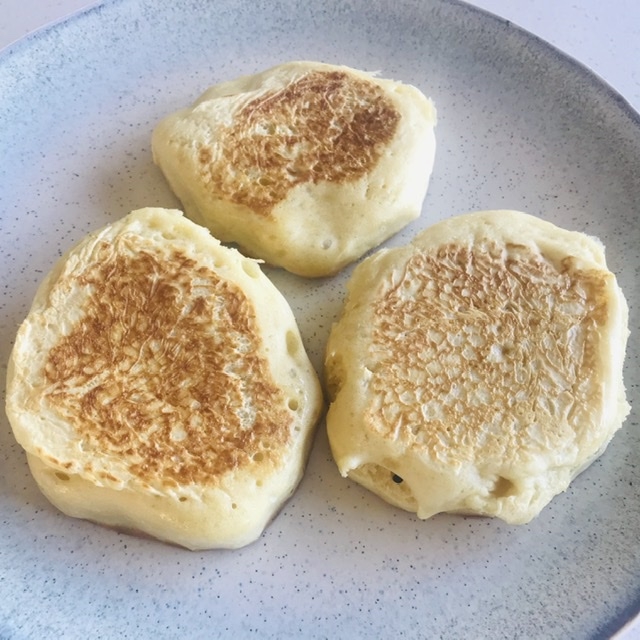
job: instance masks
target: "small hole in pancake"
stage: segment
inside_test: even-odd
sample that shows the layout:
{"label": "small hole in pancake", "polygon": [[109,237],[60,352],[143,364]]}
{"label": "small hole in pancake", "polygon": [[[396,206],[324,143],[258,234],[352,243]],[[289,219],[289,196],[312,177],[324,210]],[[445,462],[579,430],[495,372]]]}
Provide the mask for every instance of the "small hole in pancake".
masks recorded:
{"label": "small hole in pancake", "polygon": [[264,459],[264,455],[262,452],[258,452],[253,455],[253,460],[256,462],[260,462]]}
{"label": "small hole in pancake", "polygon": [[403,478],[386,467],[373,463],[365,463],[354,469],[349,472],[349,476],[395,504],[399,504],[409,511],[417,511],[418,503],[411,490],[408,484]]}
{"label": "small hole in pancake", "polygon": [[325,239],[322,243],[322,249],[327,250],[332,246],[333,242],[331,239]]}
{"label": "small hole in pancake", "polygon": [[233,510],[237,509],[237,505],[236,503],[232,503],[231,507]]}
{"label": "small hole in pancake", "polygon": [[70,476],[67,474],[63,472],[55,472],[55,476],[60,480],[64,481],[68,481],[70,480]]}
{"label": "small hole in pancake", "polygon": [[261,273],[261,269],[257,263],[248,259],[242,260],[242,265],[243,269],[247,275],[253,278],[258,278]]}
{"label": "small hole in pancake", "polygon": [[183,496],[182,495],[179,499],[180,502],[185,502],[187,501],[187,497]]}
{"label": "small hole in pancake", "polygon": [[263,485],[263,484],[262,480],[256,480],[256,486],[258,487],[262,487]]}
{"label": "small hole in pancake", "polygon": [[286,332],[286,344],[289,355],[294,356],[296,355],[298,351],[300,346],[300,342],[295,332],[290,330]]}
{"label": "small hole in pancake", "polygon": [[498,476],[494,483],[493,487],[491,491],[491,495],[498,498],[506,497],[515,493],[516,488],[514,483],[510,480],[502,476]]}
{"label": "small hole in pancake", "polygon": [[288,408],[292,411],[297,411],[299,407],[299,403],[297,399],[295,398],[290,398],[288,402]]}

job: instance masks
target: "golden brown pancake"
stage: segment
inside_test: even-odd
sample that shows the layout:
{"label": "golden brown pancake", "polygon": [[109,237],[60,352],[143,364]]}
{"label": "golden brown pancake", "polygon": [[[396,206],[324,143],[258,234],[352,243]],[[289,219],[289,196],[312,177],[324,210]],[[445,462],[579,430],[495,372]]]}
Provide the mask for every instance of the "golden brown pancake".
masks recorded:
{"label": "golden brown pancake", "polygon": [[333,328],[326,351],[326,377],[332,401],[327,418],[329,440],[339,471],[393,504],[426,518],[443,511],[497,516],[510,523],[528,523],[557,494],[565,490],[573,478],[601,454],[628,414],[622,371],[627,337],[628,307],[614,275],[607,268],[602,244],[592,237],[562,229],[523,213],[491,210],[452,218],[426,229],[407,247],[383,250],[362,262],[353,273],[343,314]]}
{"label": "golden brown pancake", "polygon": [[207,227],[222,241],[238,243],[244,252],[304,276],[330,276],[389,237],[420,214],[434,162],[436,113],[433,105],[417,88],[346,67],[310,62],[292,62],[210,88],[193,105],[163,119],[154,130],[152,144],[154,158],[189,216]]}
{"label": "golden brown pancake", "polygon": [[17,441],[25,448],[33,475],[46,496],[65,513],[124,529],[131,529],[190,548],[239,547],[256,539],[300,481],[322,403],[318,380],[307,357],[290,307],[256,262],[223,245],[177,211],[143,208],[86,238],[62,258],[38,290],[30,312],[18,332],[8,370],[7,411]]}

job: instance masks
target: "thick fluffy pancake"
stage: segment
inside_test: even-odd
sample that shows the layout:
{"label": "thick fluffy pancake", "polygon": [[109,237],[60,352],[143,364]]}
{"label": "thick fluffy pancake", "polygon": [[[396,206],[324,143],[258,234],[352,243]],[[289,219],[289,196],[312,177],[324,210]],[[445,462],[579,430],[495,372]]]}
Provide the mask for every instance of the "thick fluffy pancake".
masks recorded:
{"label": "thick fluffy pancake", "polygon": [[346,305],[329,338],[326,356],[327,385],[333,400],[326,417],[331,447],[340,471],[392,503],[426,518],[440,512],[464,512],[496,516],[515,524],[529,521],[584,468],[602,452],[628,413],[622,374],[627,334],[628,307],[613,274],[606,267],[603,247],[597,240],[514,211],[470,213],[429,227],[407,247],[380,251],[357,266],[349,283]]}
{"label": "thick fluffy pancake", "polygon": [[436,108],[417,88],[345,67],[309,62],[293,62],[210,88],[193,106],[166,117],[154,130],[152,140],[153,156],[189,216],[209,228],[220,240],[238,243],[246,253],[304,276],[325,276],[336,272],[419,216],[434,163]]}
{"label": "thick fluffy pancake", "polygon": [[191,548],[238,547],[254,541],[300,481],[322,403],[319,383],[306,354],[290,307],[256,262],[223,245],[177,211],[144,208],[88,237],[62,258],[40,287],[27,318],[19,329],[8,369],[7,412],[17,441],[24,447],[35,479],[47,497],[66,514],[136,531]]}

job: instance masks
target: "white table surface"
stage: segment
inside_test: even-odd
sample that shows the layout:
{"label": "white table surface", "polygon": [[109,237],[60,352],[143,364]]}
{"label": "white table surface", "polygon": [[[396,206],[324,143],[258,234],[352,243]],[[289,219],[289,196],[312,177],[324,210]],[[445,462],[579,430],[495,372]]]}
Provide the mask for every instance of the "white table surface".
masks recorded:
{"label": "white table surface", "polygon": [[[539,0],[475,0],[470,3],[511,21],[548,42],[593,70],[627,100],[636,110],[640,112],[640,2],[636,0],[579,0],[555,0],[551,2]],[[94,3],[87,0],[0,0],[0,49],[45,25],[59,20]],[[640,619],[618,637],[626,640],[640,638]]]}

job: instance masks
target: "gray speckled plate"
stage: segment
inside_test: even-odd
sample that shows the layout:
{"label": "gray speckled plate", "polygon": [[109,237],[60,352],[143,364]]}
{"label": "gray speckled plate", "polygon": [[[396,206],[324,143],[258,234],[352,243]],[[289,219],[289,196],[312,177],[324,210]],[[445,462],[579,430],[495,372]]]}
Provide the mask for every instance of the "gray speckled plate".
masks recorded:
{"label": "gray speckled plate", "polygon": [[[632,332],[625,374],[632,402],[638,407],[638,307],[640,251],[640,118],[616,95],[583,68],[514,26],[451,0],[360,0],[319,2],[251,0],[114,0],[18,43],[0,57],[0,203],[3,286],[0,320],[3,377],[14,332],[27,310],[38,282],[62,251],[92,229],[141,206],[177,204],[150,160],[149,133],[160,116],[193,100],[207,85],[293,58],[319,59],[371,70],[415,84],[436,100],[439,112],[437,166],[421,219],[389,242],[404,243],[426,224],[449,215],[482,208],[516,208],[601,237],[630,303]],[[611,635],[640,609],[640,494],[638,414],[635,410],[604,455],[529,525],[517,527],[486,519],[440,516],[424,522],[391,507],[337,475],[322,427],[303,484],[258,542],[238,552],[193,553],[114,532],[60,515],[38,492],[5,418],[0,429],[0,638],[422,637],[465,638],[590,638]],[[320,366],[324,341],[342,300],[347,272],[334,279],[309,282],[278,272],[269,273],[291,301],[315,364]]]}

